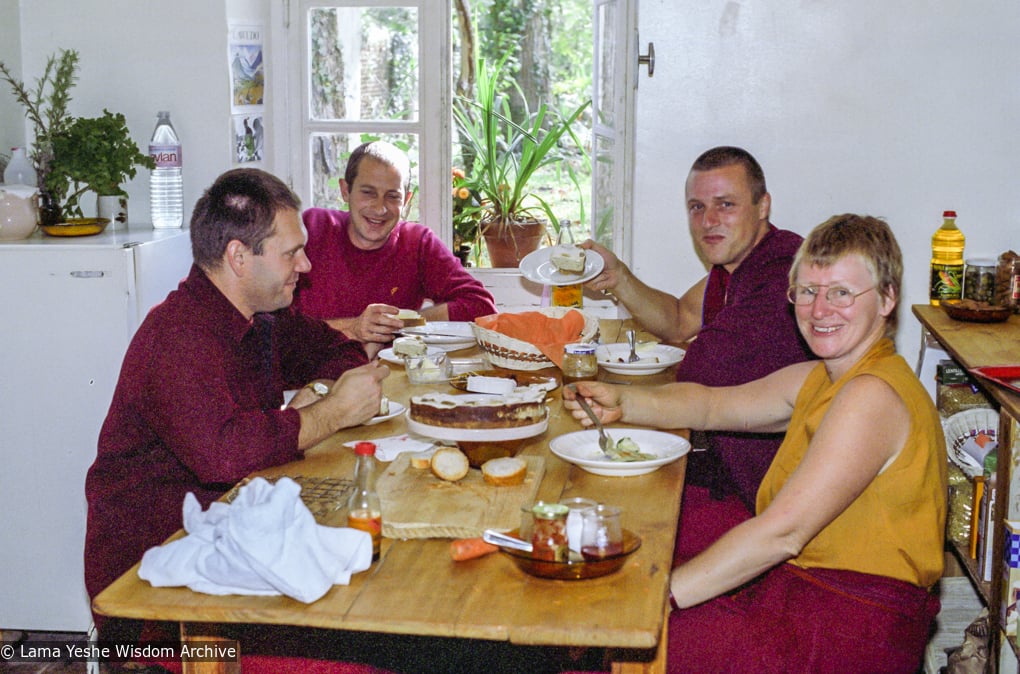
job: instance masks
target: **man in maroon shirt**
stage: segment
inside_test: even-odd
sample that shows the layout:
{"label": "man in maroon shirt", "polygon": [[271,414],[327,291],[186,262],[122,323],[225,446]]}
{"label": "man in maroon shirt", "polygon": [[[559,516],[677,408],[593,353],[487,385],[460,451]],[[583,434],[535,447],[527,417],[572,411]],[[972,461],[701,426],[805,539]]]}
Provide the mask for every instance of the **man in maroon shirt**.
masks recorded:
{"label": "man in maroon shirt", "polygon": [[[800,335],[787,297],[788,271],[803,238],[794,232],[777,229],[769,220],[771,201],[762,169],[752,155],[741,148],[722,146],[705,151],[693,164],[685,185],[689,230],[698,255],[710,265],[709,274],[679,297],[646,285],[607,249],[590,241],[581,245],[597,251],[606,260],[604,271],[587,284],[591,289],[611,292],[645,329],[668,343],[687,344],[687,352],[677,371],[677,380],[716,386],[736,385],[756,379],[788,365],[813,358]],[[690,455],[681,536],[685,556],[696,552],[736,521],[753,513],[758,487],[782,439],[782,434],[711,433],[691,438],[695,446],[710,451]],[[708,488],[718,499],[727,499],[729,508],[694,519],[695,511],[702,503],[709,504]]]}
{"label": "man in maroon shirt", "polygon": [[[86,477],[88,516],[85,551],[86,587],[93,597],[140,559],[146,549],[159,544],[180,527],[184,494],[192,492],[205,507],[250,472],[301,458],[305,450],[337,430],[365,422],[379,411],[382,379],[390,372],[377,361],[369,364],[362,345],[290,307],[298,277],[309,269],[298,199],[279,179],[256,169],[236,169],[221,175],[197,202],[190,225],[194,263],[187,279],[145,318],[128,348],[108,415],[101,430],[97,457]],[[138,625],[96,617],[101,638],[114,640],[136,638]],[[288,406],[282,407],[287,389],[300,389]]]}
{"label": "man in maroon shirt", "polygon": [[399,309],[419,310],[428,321],[466,321],[497,312],[492,296],[478,280],[472,276],[439,238],[427,226],[401,220],[402,213],[410,198],[410,163],[405,153],[391,144],[379,140],[361,145],[351,153],[340,188],[349,211],[311,207],[302,214],[308,233],[307,253],[314,268],[301,278],[294,306],[307,315],[327,320],[331,326],[366,344],[370,356],[391,340],[404,323],[395,317]]}

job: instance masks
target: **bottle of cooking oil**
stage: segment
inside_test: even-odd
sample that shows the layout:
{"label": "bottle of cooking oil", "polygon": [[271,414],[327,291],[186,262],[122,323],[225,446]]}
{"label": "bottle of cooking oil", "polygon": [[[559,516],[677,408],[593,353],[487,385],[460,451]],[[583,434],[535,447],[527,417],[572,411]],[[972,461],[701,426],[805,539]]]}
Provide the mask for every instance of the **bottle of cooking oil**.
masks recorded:
{"label": "bottle of cooking oil", "polygon": [[956,224],[956,211],[946,210],[943,214],[943,223],[932,237],[932,252],[930,272],[930,304],[937,307],[941,300],[960,299],[962,295],[962,285],[964,269],[964,255],[965,237]]}

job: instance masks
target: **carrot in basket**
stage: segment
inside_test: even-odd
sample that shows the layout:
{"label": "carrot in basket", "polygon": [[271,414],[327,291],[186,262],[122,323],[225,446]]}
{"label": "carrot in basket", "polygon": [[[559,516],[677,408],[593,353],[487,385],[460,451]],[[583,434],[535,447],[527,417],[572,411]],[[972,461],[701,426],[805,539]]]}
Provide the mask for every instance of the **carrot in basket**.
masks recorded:
{"label": "carrot in basket", "polygon": [[469,538],[465,539],[456,539],[451,542],[450,550],[451,556],[454,561],[463,561],[480,557],[498,550],[498,546],[486,542],[480,538]]}

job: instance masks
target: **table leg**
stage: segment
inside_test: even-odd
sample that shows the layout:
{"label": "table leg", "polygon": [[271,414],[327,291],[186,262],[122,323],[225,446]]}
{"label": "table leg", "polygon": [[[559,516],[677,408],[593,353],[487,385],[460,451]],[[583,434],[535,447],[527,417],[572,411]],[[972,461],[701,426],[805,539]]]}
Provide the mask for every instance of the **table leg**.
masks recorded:
{"label": "table leg", "polygon": [[654,659],[648,662],[626,661],[613,661],[611,665],[611,674],[666,674],[667,666],[668,628],[671,608],[668,602],[665,607],[665,612],[659,642]]}
{"label": "table leg", "polygon": [[[208,647],[235,648],[239,646],[238,642],[217,635],[216,625],[205,623],[182,623],[180,625],[181,641],[182,647],[190,647],[196,649],[201,649]],[[182,666],[183,674],[240,674],[241,670],[239,653],[236,661],[230,661],[225,659],[209,658],[192,659],[182,658]]]}

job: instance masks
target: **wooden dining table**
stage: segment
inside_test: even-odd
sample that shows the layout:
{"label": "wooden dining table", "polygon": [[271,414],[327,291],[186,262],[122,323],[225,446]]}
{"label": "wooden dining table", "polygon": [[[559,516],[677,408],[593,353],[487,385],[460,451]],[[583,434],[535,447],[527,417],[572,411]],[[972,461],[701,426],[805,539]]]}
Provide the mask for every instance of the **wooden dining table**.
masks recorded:
{"label": "wooden dining table", "polygon": [[[549,502],[579,496],[621,507],[623,526],[641,537],[640,547],[615,574],[580,580],[553,580],[531,576],[519,569],[507,554],[497,553],[466,561],[452,561],[449,538],[383,539],[380,559],[367,571],[355,574],[348,585],[335,585],[320,599],[308,605],[285,596],[208,595],[185,588],[156,588],[139,578],[137,565],[93,599],[93,608],[102,615],[180,623],[182,640],[205,642],[219,638],[222,624],[278,625],[434,637],[438,648],[444,637],[487,640],[531,647],[603,648],[614,673],[664,672],[669,579],[686,465],[685,457],[638,477],[597,476],[558,458],[549,449],[550,439],[582,428],[563,407],[559,387],[550,394],[548,429],[524,441],[519,455],[543,457],[545,469],[535,498]],[[408,432],[403,414],[378,424],[344,429],[309,449],[302,460],[260,471],[261,476],[351,477],[355,458],[348,443],[394,436]],[[448,384],[410,385],[402,366],[391,365],[391,375],[384,380],[384,395],[406,406],[412,395],[432,390],[456,393]],[[599,378],[632,385],[672,382],[676,367],[651,376],[629,376],[600,372]],[[466,369],[485,368],[476,349],[449,354],[455,367]],[[604,341],[615,341],[630,322],[604,318],[599,326]],[[228,671],[237,665],[184,660],[184,672]],[[345,526],[343,511],[337,510],[320,518],[320,525]],[[558,369],[535,371],[560,378]],[[686,437],[685,430],[669,431]]]}

